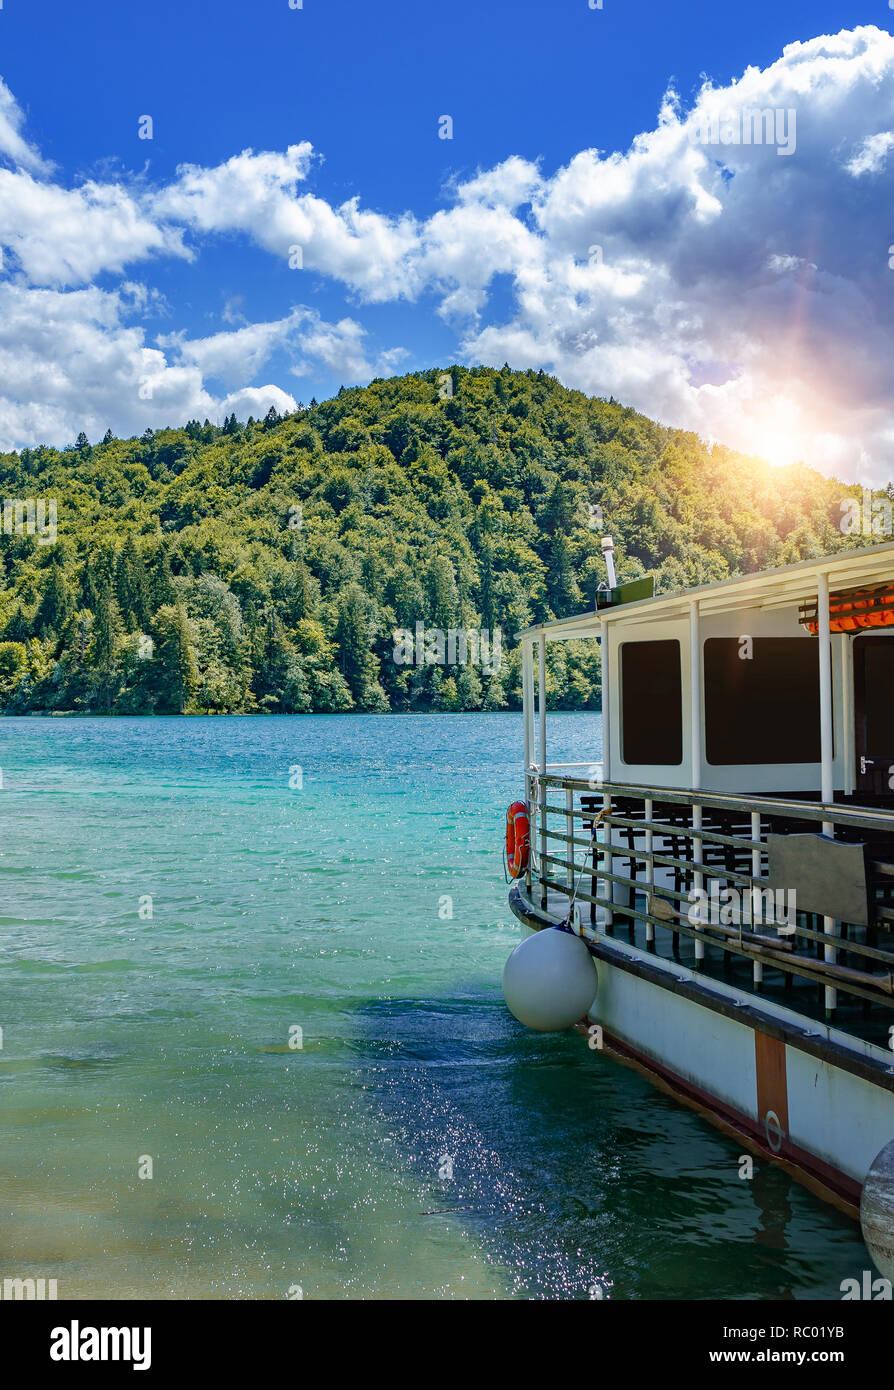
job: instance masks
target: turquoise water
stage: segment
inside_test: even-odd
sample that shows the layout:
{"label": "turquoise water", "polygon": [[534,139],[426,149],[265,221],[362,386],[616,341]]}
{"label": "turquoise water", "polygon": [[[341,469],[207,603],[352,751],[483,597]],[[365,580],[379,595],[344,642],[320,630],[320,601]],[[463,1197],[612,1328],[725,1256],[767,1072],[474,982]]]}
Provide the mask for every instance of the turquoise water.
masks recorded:
{"label": "turquoise water", "polygon": [[[507,1014],[498,988],[503,961],[518,939],[500,868],[505,805],[520,794],[521,717],[494,715],[153,719],[4,719],[0,724],[0,1027],[0,1275],[57,1278],[59,1297],[303,1298],[840,1298],[839,1284],[868,1266],[857,1228],[767,1164],[741,1181],[736,1146],[623,1067],[589,1050],[577,1035],[531,1036]],[[597,716],[551,716],[554,755],[578,761],[599,755]]]}

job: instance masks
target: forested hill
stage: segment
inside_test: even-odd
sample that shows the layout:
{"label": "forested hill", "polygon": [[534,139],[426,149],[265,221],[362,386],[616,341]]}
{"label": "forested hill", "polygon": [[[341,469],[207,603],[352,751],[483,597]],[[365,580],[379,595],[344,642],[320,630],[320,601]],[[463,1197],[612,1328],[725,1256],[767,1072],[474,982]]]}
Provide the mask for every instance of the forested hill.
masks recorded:
{"label": "forested hill", "polygon": [[[381,380],[280,418],[148,431],[141,438],[90,443],[83,434],[67,449],[37,448],[0,456],[0,498],[5,500],[0,553],[0,709],[11,714],[46,709],[124,713],[444,710],[518,707],[521,683],[515,634],[533,622],[590,608],[603,573],[600,524],[614,535],[620,580],[654,571],[659,592],[861,543],[839,531],[842,497],[857,493],[802,466],[781,471],[657,424],[629,409],[572,391],[542,373],[453,368]],[[550,647],[550,702],[571,709],[599,703],[597,643]],[[421,623],[430,634],[423,652],[394,633]],[[449,630],[470,629],[475,640],[449,643]]]}

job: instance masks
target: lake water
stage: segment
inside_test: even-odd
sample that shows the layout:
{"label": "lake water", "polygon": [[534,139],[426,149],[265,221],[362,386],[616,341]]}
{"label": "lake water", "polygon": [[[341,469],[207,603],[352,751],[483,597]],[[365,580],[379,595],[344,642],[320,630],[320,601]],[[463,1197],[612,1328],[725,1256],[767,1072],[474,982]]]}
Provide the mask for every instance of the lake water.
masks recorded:
{"label": "lake water", "polygon": [[[522,793],[520,715],[463,715],[152,719],[29,718],[0,720],[0,1027],[0,1277],[56,1277],[59,1297],[303,1298],[840,1298],[839,1283],[869,1266],[857,1228],[768,1164],[757,1163],[753,1182],[738,1178],[738,1147],[621,1066],[589,1050],[578,1035],[532,1036],[507,1014],[499,988],[503,962],[518,939],[500,866],[506,804]],[[578,761],[599,755],[598,716],[551,715],[554,755]]]}

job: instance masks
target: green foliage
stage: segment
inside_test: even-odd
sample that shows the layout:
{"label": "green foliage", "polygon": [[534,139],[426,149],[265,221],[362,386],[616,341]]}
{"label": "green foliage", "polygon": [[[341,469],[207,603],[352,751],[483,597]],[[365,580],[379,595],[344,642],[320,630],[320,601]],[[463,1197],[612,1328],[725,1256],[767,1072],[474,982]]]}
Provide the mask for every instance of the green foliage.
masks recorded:
{"label": "green foliage", "polygon": [[[59,539],[50,547],[27,535],[0,536],[0,709],[142,713],[518,709],[521,681],[515,635],[531,624],[591,608],[604,570],[595,518],[599,508],[615,541],[619,581],[653,573],[659,593],[861,544],[839,530],[842,498],[860,494],[801,465],[781,470],[652,422],[631,410],[566,389],[543,372],[450,368],[453,394],[442,400],[441,369],[374,382],[282,418],[272,409],[261,422],[198,423],[92,445],[82,436],[67,450],[40,448],[0,456],[2,497],[57,499]],[[394,633],[428,629],[501,629],[503,658],[497,672],[471,664],[396,663]],[[550,645],[547,695],[552,705],[575,709],[599,705],[599,650],[593,642]]]}

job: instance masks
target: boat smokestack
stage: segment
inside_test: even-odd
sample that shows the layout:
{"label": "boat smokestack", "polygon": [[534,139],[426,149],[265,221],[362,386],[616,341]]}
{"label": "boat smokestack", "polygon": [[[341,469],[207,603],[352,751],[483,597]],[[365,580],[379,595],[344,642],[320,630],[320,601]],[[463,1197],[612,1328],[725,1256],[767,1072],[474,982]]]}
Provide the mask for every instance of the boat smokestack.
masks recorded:
{"label": "boat smokestack", "polygon": [[609,586],[612,589],[616,587],[616,576],[613,557],[614,551],[613,536],[607,535],[601,538],[601,547],[606,566]]}

